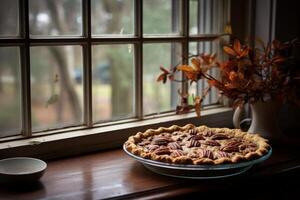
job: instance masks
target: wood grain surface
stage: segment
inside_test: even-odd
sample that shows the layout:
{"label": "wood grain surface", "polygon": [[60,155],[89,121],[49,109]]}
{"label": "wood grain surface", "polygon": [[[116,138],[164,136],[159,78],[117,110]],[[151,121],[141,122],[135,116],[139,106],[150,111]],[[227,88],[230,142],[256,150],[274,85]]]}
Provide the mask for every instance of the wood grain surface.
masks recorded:
{"label": "wood grain surface", "polygon": [[121,149],[113,150],[57,160],[48,161],[48,167],[45,174],[37,184],[25,184],[16,185],[0,184],[0,199],[18,199],[22,200],[43,199],[105,199],[109,198],[124,199],[157,199],[181,197],[187,195],[195,193],[204,195],[208,193],[222,191],[226,188],[232,188],[241,185],[250,184],[251,180],[266,180],[271,177],[289,172],[299,172],[300,162],[299,152],[296,147],[282,148],[273,148],[273,153],[271,157],[262,164],[252,169],[245,174],[230,178],[211,180],[191,180],[168,177],[156,174],[148,170],[142,165],[125,154]]}

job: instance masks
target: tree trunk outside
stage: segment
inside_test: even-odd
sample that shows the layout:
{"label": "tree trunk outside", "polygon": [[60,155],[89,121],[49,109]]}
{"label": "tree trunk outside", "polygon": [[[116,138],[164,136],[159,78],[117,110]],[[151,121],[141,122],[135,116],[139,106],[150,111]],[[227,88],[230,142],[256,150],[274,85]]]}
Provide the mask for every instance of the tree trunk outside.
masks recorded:
{"label": "tree trunk outside", "polygon": [[[124,67],[124,63],[116,57],[113,56],[109,58],[111,62],[111,76],[112,96],[111,100],[112,106],[112,117],[120,117],[120,115],[128,114],[132,112],[131,109],[131,102],[128,96],[132,95],[130,91],[129,87],[128,87],[122,83],[124,79],[128,73],[128,67]],[[108,32],[113,33],[113,32],[118,33],[121,29],[121,23],[120,25],[122,15],[121,10],[120,4],[116,4],[115,1],[105,0],[104,3],[106,10],[113,13],[112,19],[108,26]],[[131,81],[130,79],[125,81]]]}

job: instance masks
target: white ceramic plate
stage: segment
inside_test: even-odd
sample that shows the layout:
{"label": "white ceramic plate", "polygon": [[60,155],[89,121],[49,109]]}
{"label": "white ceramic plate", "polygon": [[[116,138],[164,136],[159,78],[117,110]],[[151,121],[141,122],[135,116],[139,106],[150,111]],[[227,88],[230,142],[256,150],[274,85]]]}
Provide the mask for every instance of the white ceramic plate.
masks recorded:
{"label": "white ceramic plate", "polygon": [[3,182],[31,182],[39,180],[39,178],[43,175],[47,165],[44,161],[38,159],[27,157],[16,157],[12,158],[9,158],[1,160],[0,161],[0,181]]}

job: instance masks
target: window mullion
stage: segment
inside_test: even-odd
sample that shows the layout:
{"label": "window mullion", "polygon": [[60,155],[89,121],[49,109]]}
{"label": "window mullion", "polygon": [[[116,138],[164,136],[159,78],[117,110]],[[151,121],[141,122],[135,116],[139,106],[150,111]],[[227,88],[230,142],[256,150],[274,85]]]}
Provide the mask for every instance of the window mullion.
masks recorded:
{"label": "window mullion", "polygon": [[84,0],[82,1],[83,9],[83,37],[86,38],[86,39],[83,45],[83,57],[84,61],[83,65],[84,65],[83,71],[84,77],[84,120],[85,124],[89,127],[93,127],[93,118],[92,91],[92,49],[91,45],[92,47],[91,20],[91,0]]}
{"label": "window mullion", "polygon": [[22,135],[26,137],[31,137],[32,133],[31,114],[31,92],[30,71],[30,43],[29,22],[29,5],[28,0],[23,0],[25,1],[20,0],[20,19],[22,27],[22,35],[25,39],[24,45],[21,46],[21,69],[22,101],[22,129],[23,127]]}
{"label": "window mullion", "polygon": [[[189,56],[189,1],[187,0],[183,0],[182,3],[182,11],[181,22],[182,34],[184,37],[184,39],[182,43],[182,49],[183,61],[182,59],[183,64],[188,64],[189,60],[188,58]],[[188,93],[188,83],[184,82],[182,82],[182,93],[184,94]],[[183,75],[182,73],[182,78],[184,78]]]}
{"label": "window mullion", "polygon": [[135,57],[134,56],[135,62],[135,108],[136,116],[139,120],[143,118],[143,15],[142,11],[143,7],[143,1],[139,0],[135,0],[134,4],[134,8],[135,16],[134,14],[135,35],[138,39],[139,40],[135,43],[135,47],[134,51]]}

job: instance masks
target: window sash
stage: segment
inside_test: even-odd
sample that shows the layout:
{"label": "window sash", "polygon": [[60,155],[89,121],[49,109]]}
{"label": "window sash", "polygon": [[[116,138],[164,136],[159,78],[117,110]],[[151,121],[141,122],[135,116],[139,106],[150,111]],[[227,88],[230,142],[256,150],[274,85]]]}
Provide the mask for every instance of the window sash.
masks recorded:
{"label": "window sash", "polygon": [[[0,38],[0,46],[20,46],[21,63],[22,103],[22,137],[32,137],[31,108],[30,60],[30,46],[53,45],[81,45],[83,49],[83,60],[84,110],[84,126],[80,128],[90,128],[100,126],[97,124],[93,124],[92,89],[92,45],[99,44],[134,44],[135,82],[135,119],[130,119],[129,121],[141,120],[145,117],[143,113],[143,44],[148,43],[165,43],[176,42],[181,44],[183,56],[182,64],[188,64],[189,46],[189,42],[213,41],[224,35],[222,34],[207,34],[189,35],[189,0],[172,0],[173,7],[178,12],[180,8],[180,24],[181,30],[180,35],[143,35],[143,0],[134,0],[134,36],[130,37],[92,37],[91,16],[91,0],[82,0],[82,12],[83,22],[82,24],[83,36],[73,37],[66,36],[58,37],[31,37],[29,30],[29,0],[19,0],[20,18],[20,31],[21,37],[17,38]],[[182,83],[182,92],[188,92],[188,83]],[[122,120],[117,123],[123,123],[129,120]],[[200,1],[208,1],[206,0],[197,0],[200,6]],[[180,6],[173,6],[180,3]],[[112,124],[116,122],[111,122],[107,124]],[[106,123],[100,125],[105,126]],[[70,130],[68,128],[64,130]]]}

